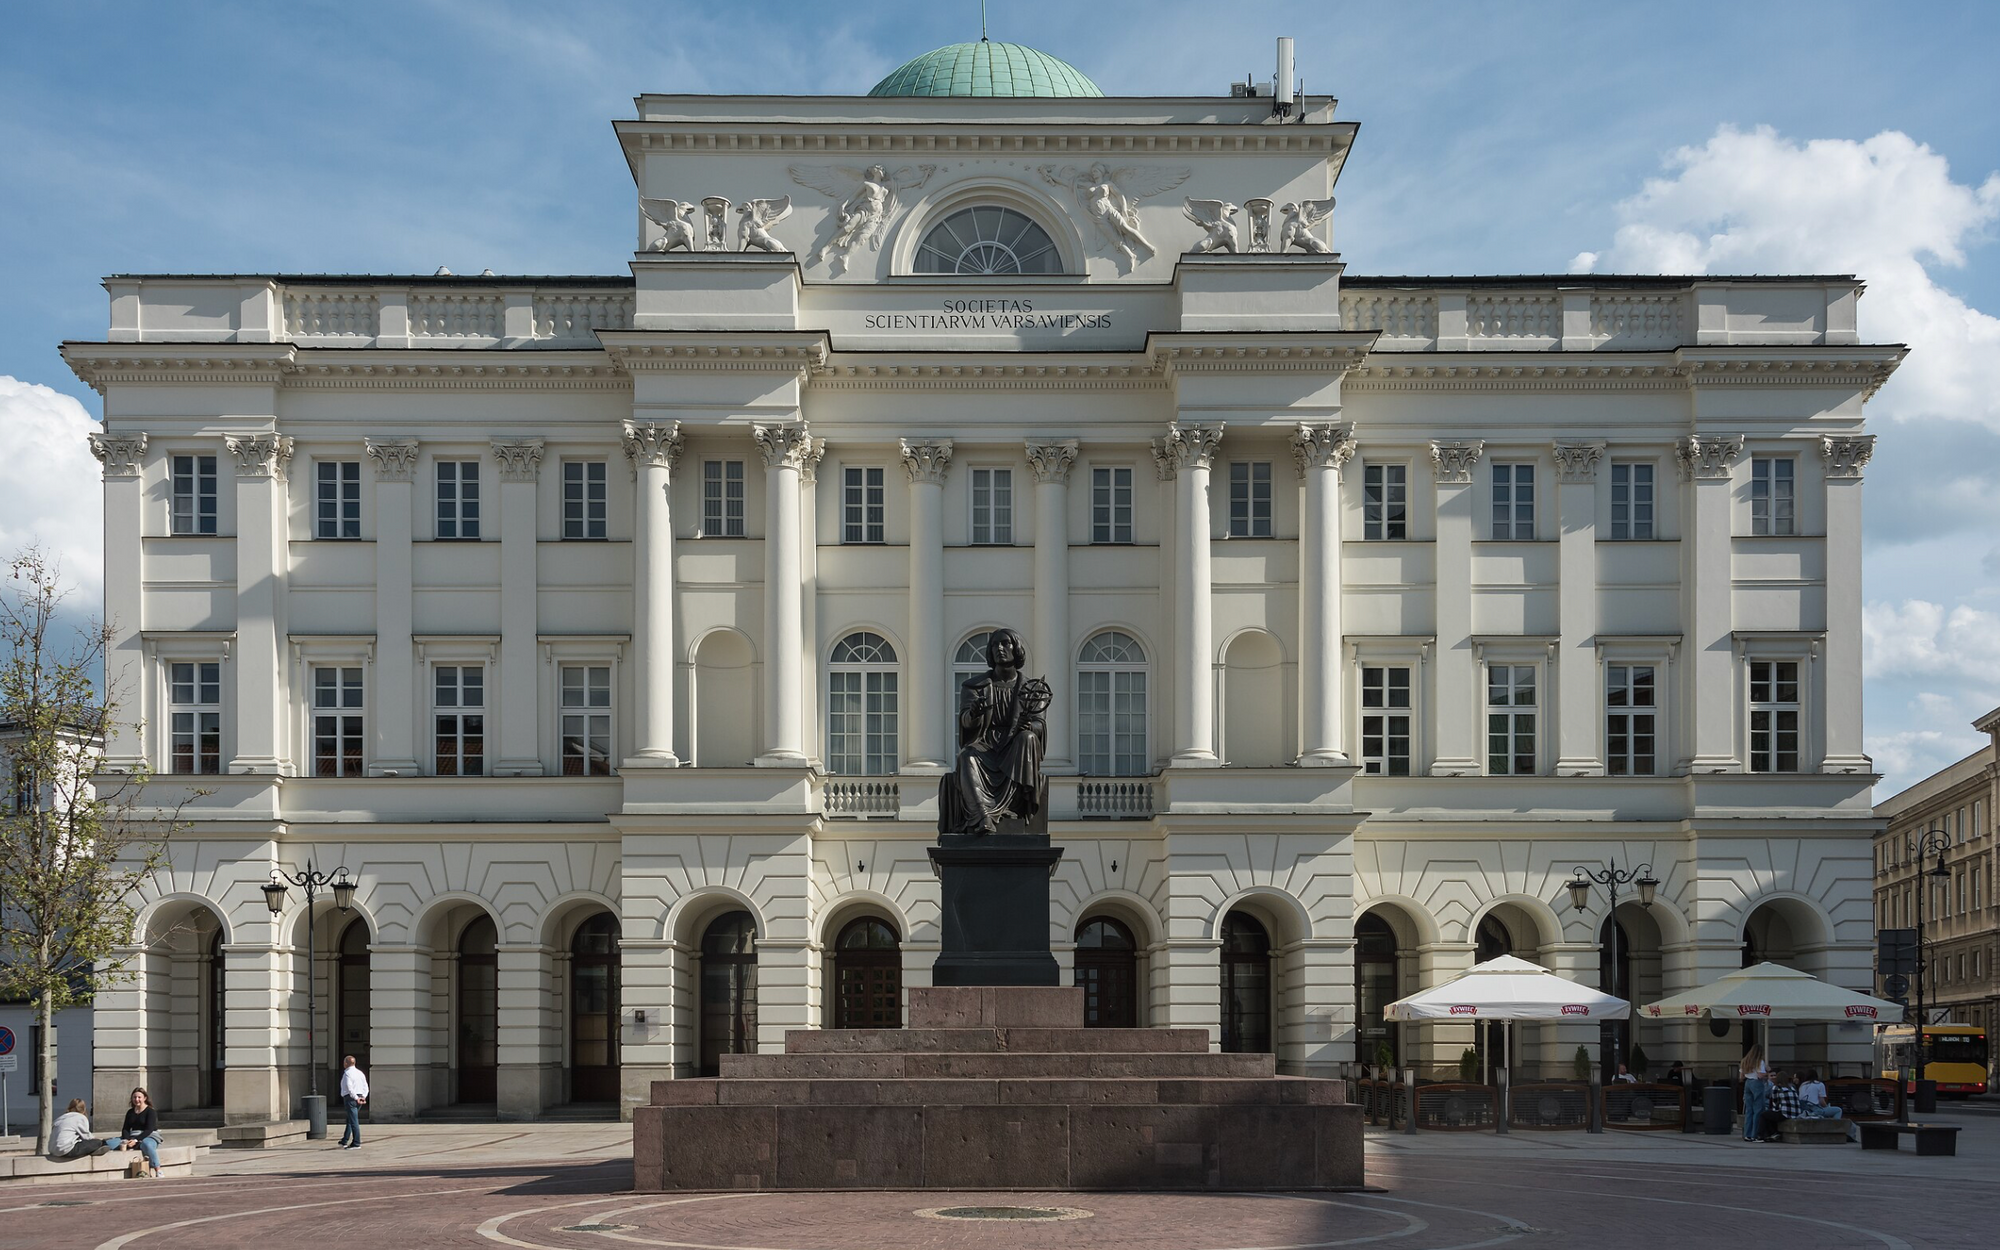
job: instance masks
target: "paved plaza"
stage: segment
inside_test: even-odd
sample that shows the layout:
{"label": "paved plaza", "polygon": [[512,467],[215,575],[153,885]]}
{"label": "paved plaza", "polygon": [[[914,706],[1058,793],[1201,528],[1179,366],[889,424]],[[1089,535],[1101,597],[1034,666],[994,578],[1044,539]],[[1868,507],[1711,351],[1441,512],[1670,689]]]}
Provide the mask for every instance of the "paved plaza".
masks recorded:
{"label": "paved plaza", "polygon": [[[2000,1152],[2000,1109],[1979,1104],[1950,1108],[1942,1118],[1964,1126],[1957,1158],[1859,1152],[1855,1147],[1790,1147],[1675,1134],[1404,1134],[1369,1130],[1369,1194],[1193,1195],[1010,1193],[745,1193],[664,1196],[631,1194],[629,1128],[619,1125],[424,1125],[378,1129],[361,1152],[316,1144],[259,1152],[210,1151],[191,1180],[0,1189],[0,1241],[12,1250],[164,1250],[333,1244],[377,1250],[441,1246],[600,1250],[631,1244],[693,1250],[917,1250],[921,1248],[1287,1250],[1383,1243],[1414,1250],[1465,1250],[1486,1245],[1680,1247],[1724,1241],[1764,1249],[1990,1247],[1990,1208],[2000,1189],[1990,1163]],[[948,1218],[953,1208],[1041,1208],[1046,1218]]]}

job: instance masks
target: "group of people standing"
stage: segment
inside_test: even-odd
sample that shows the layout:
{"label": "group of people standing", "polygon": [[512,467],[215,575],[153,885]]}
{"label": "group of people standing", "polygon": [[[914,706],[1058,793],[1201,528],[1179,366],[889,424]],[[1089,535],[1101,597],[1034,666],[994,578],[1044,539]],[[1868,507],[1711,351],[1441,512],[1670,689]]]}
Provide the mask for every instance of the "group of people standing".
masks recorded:
{"label": "group of people standing", "polygon": [[1830,1101],[1827,1088],[1812,1068],[1774,1072],[1769,1068],[1761,1045],[1754,1045],[1744,1056],[1740,1070],[1743,1087],[1743,1140],[1751,1142],[1775,1142],[1781,1140],[1780,1129],[1784,1121],[1790,1119],[1840,1119],[1843,1115],[1841,1108]]}

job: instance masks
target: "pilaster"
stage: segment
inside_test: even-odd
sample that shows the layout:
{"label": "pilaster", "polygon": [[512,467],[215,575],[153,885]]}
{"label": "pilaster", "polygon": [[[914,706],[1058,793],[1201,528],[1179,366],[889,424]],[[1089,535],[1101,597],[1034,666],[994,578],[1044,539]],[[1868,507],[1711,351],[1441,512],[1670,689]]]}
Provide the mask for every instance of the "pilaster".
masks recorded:
{"label": "pilaster", "polygon": [[497,997],[497,1028],[496,1117],[505,1120],[530,1120],[538,1118],[547,1101],[544,1096],[543,989],[550,952],[543,945],[501,943],[497,949],[496,981]]}
{"label": "pilaster", "polygon": [[1861,575],[1863,470],[1873,455],[1874,435],[1821,436],[1820,447],[1825,485],[1827,609],[1826,632],[1826,716],[1825,749],[1822,772],[1873,772],[1873,762],[1864,752],[1862,738],[1862,596]]}
{"label": "pilaster", "polygon": [[378,1122],[412,1121],[425,1106],[424,1081],[429,1055],[428,1025],[432,974],[432,953],[425,947],[375,945],[369,950],[369,984],[370,1120]]}
{"label": "pilaster", "polygon": [[909,699],[907,705],[910,730],[905,767],[914,771],[942,771],[953,755],[946,728],[945,696],[940,686],[945,674],[944,626],[943,486],[953,451],[950,440],[915,442],[904,440],[898,445],[910,484],[908,661]]}
{"label": "pilaster", "polygon": [[236,463],[237,553],[236,751],[226,770],[232,773],[279,774],[289,770],[284,744],[285,671],[281,649],[285,635],[283,588],[288,571],[285,483],[294,440],[272,432],[224,436],[223,444]]}
{"label": "pilaster", "polygon": [[1743,436],[1689,435],[1679,445],[1678,454],[1686,492],[1683,578],[1689,597],[1687,629],[1689,660],[1684,705],[1692,708],[1691,768],[1698,773],[1742,771],[1736,751],[1737,676],[1734,652],[1732,595],[1731,465],[1743,449]]}
{"label": "pilaster", "polygon": [[633,465],[637,481],[635,573],[635,689],[639,697],[635,722],[637,742],[627,765],[641,767],[676,767],[680,763],[673,750],[674,675],[673,618],[675,604],[670,503],[671,478],[683,447],[680,423],[642,424],[624,422],[622,447]]}
{"label": "pilaster", "polygon": [[1217,766],[1220,762],[1215,750],[1215,737],[1209,480],[1212,463],[1222,439],[1224,425],[1174,425],[1153,446],[1156,460],[1177,485],[1175,516],[1176,575],[1174,593],[1176,633],[1174,691],[1175,730],[1173,764],[1179,767]]}
{"label": "pilaster", "polygon": [[[1070,670],[1068,480],[1079,448],[1076,439],[1051,442],[1027,442],[1025,457],[1035,480],[1035,541],[1033,571],[1033,631],[1030,666],[1037,673],[1065,674]],[[1044,715],[1048,735],[1044,771],[1065,772],[1073,770],[1073,732],[1068,722],[1075,697],[1072,693],[1056,697]]]}
{"label": "pilaster", "polygon": [[1301,715],[1300,766],[1347,766],[1350,762],[1343,743],[1342,691],[1343,687],[1341,596],[1340,472],[1356,447],[1350,430],[1332,423],[1300,423],[1292,440],[1292,452],[1302,483],[1299,586],[1301,623],[1299,660]]}
{"label": "pilaster", "polygon": [[1483,442],[1432,442],[1431,447],[1436,499],[1435,542],[1435,611],[1437,643],[1435,738],[1437,754],[1431,773],[1438,776],[1477,775],[1483,770],[1477,747],[1483,718],[1479,704],[1480,681],[1471,638],[1471,564],[1473,476],[1483,452]]}
{"label": "pilaster", "polygon": [[415,704],[422,694],[415,668],[413,639],[413,567],[414,481],[420,448],[416,439],[369,440],[364,444],[375,474],[376,645],[373,680],[379,711],[372,719],[374,739],[369,775],[415,775],[421,770],[415,756]]}
{"label": "pilaster", "polygon": [[143,474],[148,435],[142,432],[127,434],[91,434],[90,448],[103,467],[104,621],[109,635],[103,652],[106,696],[118,705],[121,712],[108,723],[103,762],[111,770],[131,770],[145,761],[145,742],[139,727],[147,712],[143,642]]}
{"label": "pilaster", "polygon": [[541,439],[490,442],[500,488],[501,587],[500,596],[501,637],[498,660],[498,707],[489,711],[489,724],[497,728],[497,762],[491,770],[496,776],[537,776],[544,772],[538,736],[541,721],[536,661],[538,625],[538,550],[537,491],[544,446]]}
{"label": "pilaster", "polygon": [[1559,637],[1556,668],[1558,755],[1555,770],[1559,776],[1601,775],[1605,772],[1599,729],[1600,684],[1596,650],[1598,599],[1596,536],[1597,495],[1596,476],[1605,443],[1555,443],[1553,450],[1558,471],[1559,569]]}

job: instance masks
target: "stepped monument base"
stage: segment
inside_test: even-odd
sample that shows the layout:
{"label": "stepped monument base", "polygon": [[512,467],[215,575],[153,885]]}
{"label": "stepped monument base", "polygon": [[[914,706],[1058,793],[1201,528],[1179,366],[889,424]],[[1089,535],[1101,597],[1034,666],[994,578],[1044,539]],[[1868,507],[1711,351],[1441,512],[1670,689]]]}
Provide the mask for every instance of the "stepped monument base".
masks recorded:
{"label": "stepped monument base", "polygon": [[1271,1054],[1214,1054],[1204,1029],[1085,1029],[1083,988],[1046,986],[912,987],[909,1029],[790,1031],[784,1054],[723,1056],[720,1078],[655,1081],[651,1104],[634,1110],[635,1187],[642,1192],[793,1189],[1295,1190],[1363,1187],[1362,1109],[1346,1101],[1340,1081],[1277,1076]]}

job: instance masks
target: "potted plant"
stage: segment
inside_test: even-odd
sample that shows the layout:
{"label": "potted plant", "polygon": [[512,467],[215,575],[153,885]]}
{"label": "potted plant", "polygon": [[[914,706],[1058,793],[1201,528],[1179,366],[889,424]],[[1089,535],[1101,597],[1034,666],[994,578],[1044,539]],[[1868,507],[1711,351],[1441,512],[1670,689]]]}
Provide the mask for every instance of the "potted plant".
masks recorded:
{"label": "potted plant", "polygon": [[1587,1046],[1579,1045],[1576,1050],[1573,1059],[1573,1070],[1576,1081],[1584,1082],[1588,1080],[1591,1069],[1591,1060]]}
{"label": "potted plant", "polygon": [[1479,1081],[1481,1065],[1481,1058],[1477,1049],[1469,1047],[1463,1050],[1458,1061],[1459,1080],[1463,1083],[1471,1084]]}
{"label": "potted plant", "polygon": [[1384,1041],[1378,1044],[1374,1054],[1374,1062],[1380,1078],[1387,1079],[1390,1071],[1394,1065],[1394,1050],[1388,1042]]}

